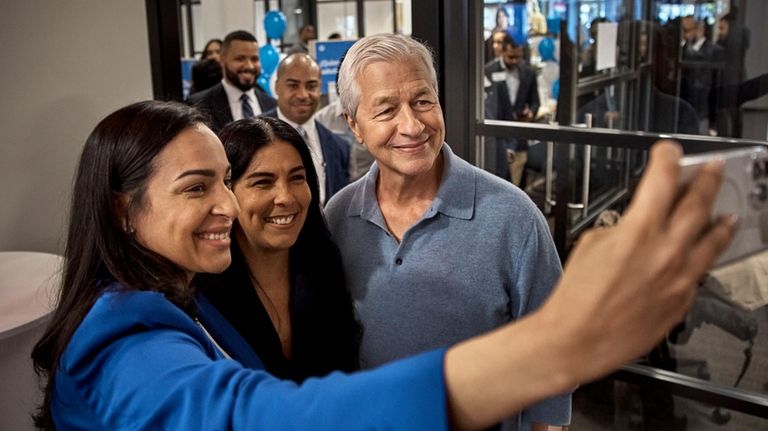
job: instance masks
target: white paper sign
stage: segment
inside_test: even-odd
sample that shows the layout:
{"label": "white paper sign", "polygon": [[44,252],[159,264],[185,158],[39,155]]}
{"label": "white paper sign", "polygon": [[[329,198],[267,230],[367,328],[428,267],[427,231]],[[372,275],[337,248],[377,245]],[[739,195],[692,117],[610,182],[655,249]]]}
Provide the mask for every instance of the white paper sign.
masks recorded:
{"label": "white paper sign", "polygon": [[601,70],[616,67],[617,39],[618,23],[598,23],[597,32],[597,49],[596,70]]}

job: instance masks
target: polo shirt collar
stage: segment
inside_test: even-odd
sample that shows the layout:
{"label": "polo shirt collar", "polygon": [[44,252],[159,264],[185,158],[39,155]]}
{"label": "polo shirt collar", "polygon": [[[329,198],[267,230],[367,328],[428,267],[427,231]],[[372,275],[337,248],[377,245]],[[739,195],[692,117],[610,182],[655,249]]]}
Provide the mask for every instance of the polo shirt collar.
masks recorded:
{"label": "polo shirt collar", "polygon": [[[441,150],[444,160],[444,171],[437,193],[432,205],[423,218],[431,218],[439,212],[447,216],[467,220],[473,217],[474,212],[476,189],[475,172],[471,165],[454,154],[448,145],[444,143]],[[386,229],[384,221],[376,197],[376,184],[379,173],[378,163],[374,162],[366,176],[362,180],[364,184],[356,190],[347,212],[347,216],[357,216],[375,223]]]}

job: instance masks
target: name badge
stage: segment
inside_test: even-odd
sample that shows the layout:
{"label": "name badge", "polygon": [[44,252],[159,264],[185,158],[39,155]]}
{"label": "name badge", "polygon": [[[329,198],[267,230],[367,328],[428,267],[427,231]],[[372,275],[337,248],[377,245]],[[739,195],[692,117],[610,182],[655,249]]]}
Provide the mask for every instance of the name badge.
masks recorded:
{"label": "name badge", "polygon": [[498,82],[505,81],[506,79],[506,71],[500,71],[492,73],[491,78],[493,82]]}

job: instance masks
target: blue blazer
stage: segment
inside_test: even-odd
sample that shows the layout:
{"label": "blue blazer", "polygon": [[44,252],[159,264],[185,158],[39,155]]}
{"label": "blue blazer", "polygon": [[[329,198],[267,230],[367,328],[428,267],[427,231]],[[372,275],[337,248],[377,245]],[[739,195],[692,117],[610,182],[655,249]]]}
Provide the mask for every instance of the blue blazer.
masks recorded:
{"label": "blue blazer", "polygon": [[[316,130],[317,129],[324,160],[326,179],[326,202],[337,192],[349,183],[349,157],[350,151],[349,144],[338,137],[319,122],[315,121]],[[267,117],[278,118],[276,107],[261,114]]]}
{"label": "blue blazer", "polygon": [[[233,120],[228,98],[223,85],[220,81],[219,83],[210,88],[198,93],[193,94],[187,99],[187,103],[196,107],[209,117],[209,127],[216,133]],[[258,85],[253,88],[262,112],[267,111],[276,107],[276,100],[268,95]]]}
{"label": "blue blazer", "polygon": [[[148,291],[125,291],[114,285],[96,301],[69,341],[56,372],[50,411],[57,429],[102,430],[166,429],[171,430],[337,430],[342,429],[447,430],[447,405],[443,374],[444,348],[389,364],[371,371],[347,375],[335,372],[321,378],[309,379],[302,385],[276,379],[265,372],[258,358],[221,318],[216,324],[209,319],[203,321],[205,331],[187,314],[159,293]],[[206,335],[206,330],[233,360],[228,360]]]}

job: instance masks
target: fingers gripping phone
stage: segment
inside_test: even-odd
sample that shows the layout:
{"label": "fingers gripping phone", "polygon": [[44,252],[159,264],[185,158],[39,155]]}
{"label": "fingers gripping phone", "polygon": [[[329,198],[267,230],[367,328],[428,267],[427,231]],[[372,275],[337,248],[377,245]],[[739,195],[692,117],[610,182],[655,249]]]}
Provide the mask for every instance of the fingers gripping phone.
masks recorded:
{"label": "fingers gripping phone", "polygon": [[713,217],[734,213],[739,219],[739,225],[729,248],[715,261],[714,266],[718,266],[735,261],[768,248],[768,150],[764,147],[756,146],[747,148],[721,151],[683,157],[680,162],[682,169],[681,184],[688,184],[695,176],[700,167],[710,161],[717,160],[725,160],[723,181],[713,208]]}

